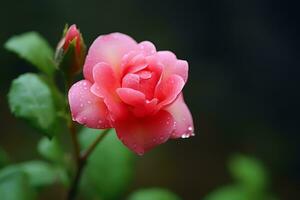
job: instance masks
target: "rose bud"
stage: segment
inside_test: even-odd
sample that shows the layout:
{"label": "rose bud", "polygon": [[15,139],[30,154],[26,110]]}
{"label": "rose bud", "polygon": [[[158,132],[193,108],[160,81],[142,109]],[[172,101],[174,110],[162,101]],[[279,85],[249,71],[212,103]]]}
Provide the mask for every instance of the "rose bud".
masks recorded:
{"label": "rose bud", "polygon": [[63,37],[58,44],[57,47],[55,55],[55,60],[57,64],[57,65],[63,72],[68,80],[72,79],[73,76],[81,72],[82,71],[82,67],[84,63],[86,52],[86,47],[81,34],[79,30],[76,27],[76,25],[73,25],[68,28],[67,25],[63,33]]}
{"label": "rose bud", "polygon": [[145,41],[138,43],[133,39],[125,34],[117,33],[99,36],[93,43],[90,48],[84,66],[83,71],[84,79],[76,83],[70,88],[68,97],[73,120],[88,127],[98,129],[115,128],[118,137],[128,148],[140,155],[141,155],[158,145],[163,143],[170,139],[183,138],[187,138],[194,135],[193,118],[183,98],[182,90],[188,79],[188,65],[187,61],[178,59],[175,54],[169,51],[157,51],[154,45],[150,41]]}

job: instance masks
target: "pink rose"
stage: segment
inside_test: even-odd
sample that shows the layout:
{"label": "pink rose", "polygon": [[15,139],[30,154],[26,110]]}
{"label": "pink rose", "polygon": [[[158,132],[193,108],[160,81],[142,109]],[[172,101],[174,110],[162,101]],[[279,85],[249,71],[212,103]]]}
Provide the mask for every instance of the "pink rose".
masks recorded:
{"label": "pink rose", "polygon": [[141,155],[155,146],[165,142],[171,138],[185,138],[193,136],[193,123],[191,114],[183,99],[182,90],[187,80],[188,74],[188,64],[186,61],[177,59],[175,55],[169,51],[157,51],[154,45],[150,41],[145,41],[138,43],[130,37],[124,34],[118,33],[113,33],[107,35],[99,36],[93,43],[90,48],[86,58],[83,71],[85,80],[82,80],[74,84],[69,91],[69,101],[72,114],[73,120],[88,127],[100,129],[115,128],[117,134],[120,140],[129,148],[138,154]]}

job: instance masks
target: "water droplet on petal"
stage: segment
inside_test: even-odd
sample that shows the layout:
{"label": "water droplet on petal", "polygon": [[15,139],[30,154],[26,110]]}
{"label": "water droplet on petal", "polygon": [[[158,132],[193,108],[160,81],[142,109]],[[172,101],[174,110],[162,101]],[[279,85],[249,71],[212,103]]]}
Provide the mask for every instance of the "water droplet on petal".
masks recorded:
{"label": "water droplet on petal", "polygon": [[191,126],[189,126],[188,129],[188,131],[192,132],[193,131],[193,127]]}
{"label": "water droplet on petal", "polygon": [[88,84],[85,82],[83,82],[83,85],[86,86]]}
{"label": "water droplet on petal", "polygon": [[190,135],[186,133],[182,135],[181,138],[189,138],[190,136]]}
{"label": "water droplet on petal", "polygon": [[87,101],[88,104],[91,104],[91,101]]}
{"label": "water droplet on petal", "polygon": [[80,105],[81,109],[83,106],[82,102]]}

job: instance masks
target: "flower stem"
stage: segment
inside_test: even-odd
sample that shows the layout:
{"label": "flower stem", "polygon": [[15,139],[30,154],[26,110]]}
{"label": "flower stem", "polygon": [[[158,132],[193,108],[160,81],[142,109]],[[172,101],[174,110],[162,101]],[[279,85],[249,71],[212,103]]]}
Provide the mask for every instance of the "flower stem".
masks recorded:
{"label": "flower stem", "polygon": [[77,164],[77,168],[75,176],[71,186],[68,192],[67,200],[74,200],[77,194],[77,191],[81,176],[84,168],[87,162],[88,157],[90,156],[96,147],[103,139],[111,129],[107,129],[97,136],[97,137],[82,155],[79,154],[79,158]]}
{"label": "flower stem", "polygon": [[70,122],[69,128],[72,142],[74,150],[74,156],[77,163],[78,165],[80,158],[80,148],[77,136],[76,130],[73,122]]}
{"label": "flower stem", "polygon": [[102,141],[102,140],[107,134],[111,129],[107,129],[105,130],[100,134],[98,136],[94,141],[88,148],[81,156],[81,160],[86,160],[96,147],[99,142]]}

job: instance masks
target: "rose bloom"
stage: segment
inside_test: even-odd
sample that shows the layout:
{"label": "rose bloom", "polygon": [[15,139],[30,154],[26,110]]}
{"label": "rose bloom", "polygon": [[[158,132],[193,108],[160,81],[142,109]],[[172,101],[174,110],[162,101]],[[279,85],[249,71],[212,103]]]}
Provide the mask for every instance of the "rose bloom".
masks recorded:
{"label": "rose bloom", "polygon": [[188,78],[188,64],[186,61],[177,59],[175,55],[169,51],[157,51],[154,45],[150,41],[145,41],[138,43],[130,37],[124,34],[118,33],[99,36],[93,43],[90,48],[86,58],[83,70],[84,79],[74,84],[69,91],[69,101],[72,114],[73,120],[88,127],[99,129],[115,128],[118,138],[130,149],[140,155],[158,145],[165,142],[169,139],[182,138],[187,138],[194,135],[193,121],[190,112],[183,99],[182,90]]}

